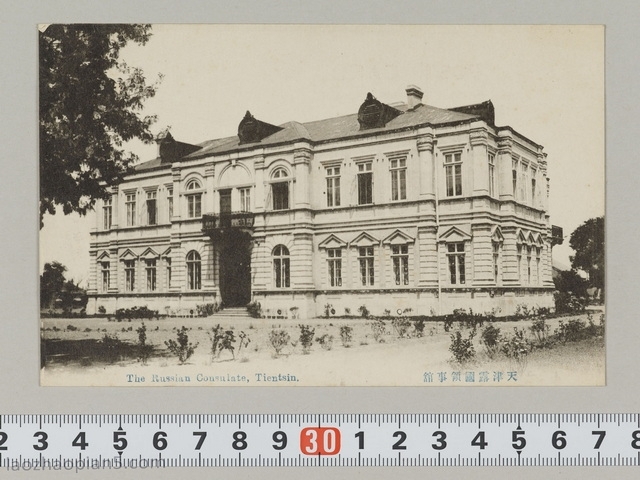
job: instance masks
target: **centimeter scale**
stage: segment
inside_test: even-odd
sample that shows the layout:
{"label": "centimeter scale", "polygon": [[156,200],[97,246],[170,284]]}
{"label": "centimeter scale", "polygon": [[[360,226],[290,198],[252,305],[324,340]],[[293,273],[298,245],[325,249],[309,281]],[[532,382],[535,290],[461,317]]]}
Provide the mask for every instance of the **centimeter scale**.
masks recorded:
{"label": "centimeter scale", "polygon": [[252,414],[106,415],[0,415],[0,470],[55,467],[74,468],[114,468],[132,465],[160,468],[171,467],[231,467],[368,466],[636,466],[640,465],[640,414]]}

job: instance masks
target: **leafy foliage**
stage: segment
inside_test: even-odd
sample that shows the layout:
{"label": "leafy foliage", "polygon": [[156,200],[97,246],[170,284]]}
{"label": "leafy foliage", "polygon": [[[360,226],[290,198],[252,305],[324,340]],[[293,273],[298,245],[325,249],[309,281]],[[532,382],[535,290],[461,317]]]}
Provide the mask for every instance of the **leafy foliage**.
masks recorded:
{"label": "leafy foliage", "polygon": [[212,360],[219,357],[222,351],[226,350],[230,352],[234,360],[235,358],[235,348],[233,344],[235,343],[235,333],[231,330],[224,330],[219,323],[217,326],[212,328],[208,333],[211,340],[211,349],[210,351]]}
{"label": "leafy foliage", "polygon": [[371,324],[371,328],[375,341],[379,343],[383,343],[384,339],[383,337],[386,333],[386,326],[385,322],[381,319],[375,319],[377,320],[372,320]]}
{"label": "leafy foliage", "polygon": [[501,338],[501,329],[492,325],[489,325],[483,329],[481,333],[481,342],[484,346],[487,356],[491,359],[493,359],[499,350]]}
{"label": "leafy foliage", "polygon": [[324,350],[331,350],[333,345],[333,341],[334,337],[333,336],[326,333],[321,336],[316,338],[316,340]]}
{"label": "leafy foliage", "polygon": [[303,354],[308,354],[313,343],[314,336],[315,332],[315,328],[313,328],[309,325],[298,324],[300,331],[300,335],[299,340],[303,350]]}
{"label": "leafy foliage", "polygon": [[276,355],[280,355],[283,348],[289,343],[290,339],[290,335],[286,330],[282,329],[272,330],[269,335],[269,340],[272,347],[274,348]]}
{"label": "leafy foliage", "polygon": [[146,365],[148,360],[150,357],[153,350],[153,346],[146,343],[147,339],[146,330],[147,332],[147,328],[143,321],[142,326],[136,329],[138,336],[138,348],[139,350],[138,354],[138,358],[142,363]]}
{"label": "leafy foliage", "polygon": [[604,274],[605,270],[604,259],[605,251],[604,247],[605,233],[605,227],[604,216],[587,220],[581,225],[571,234],[569,242],[570,247],[576,252],[574,256],[570,257],[572,264],[572,268],[585,270],[589,275],[589,282],[593,286],[604,290]]}
{"label": "leafy foliage", "polygon": [[165,344],[171,353],[178,357],[180,364],[184,364],[193,354],[198,345],[189,342],[187,329],[184,325],[177,332],[177,341],[172,339],[165,341]]}
{"label": "leafy foliage", "polygon": [[40,302],[42,307],[49,305],[54,298],[54,296],[62,290],[65,280],[65,276],[64,274],[67,270],[67,268],[59,262],[55,261],[50,263],[45,263],[42,275],[40,277]]}
{"label": "leafy foliage", "polygon": [[246,306],[247,312],[251,317],[256,318],[260,318],[262,315],[262,310],[261,305],[259,302],[253,301]]}
{"label": "leafy foliage", "polygon": [[123,143],[136,138],[149,143],[154,139],[148,128],[157,120],[152,116],[141,117],[140,112],[145,100],[154,96],[158,84],[148,85],[141,70],[127,66],[119,57],[120,50],[130,41],[144,46],[150,36],[150,25],[98,24],[54,24],[39,33],[40,72],[39,80],[40,110],[40,204],[41,226],[44,213],[55,214],[57,205],[61,206],[65,214],[76,212],[83,215],[92,208],[97,198],[106,198],[108,186],[118,183],[129,170],[136,156],[123,150]]}
{"label": "leafy foliage", "polygon": [[348,348],[351,346],[352,340],[352,334],[353,328],[350,326],[344,325],[340,327],[340,335],[343,346],[343,347]]}
{"label": "leafy foliage", "polygon": [[467,338],[463,338],[461,331],[457,330],[454,334],[451,334],[451,343],[449,349],[453,356],[453,361],[461,366],[469,364],[475,357],[475,349],[473,343],[473,338],[476,332],[474,329],[470,331]]}

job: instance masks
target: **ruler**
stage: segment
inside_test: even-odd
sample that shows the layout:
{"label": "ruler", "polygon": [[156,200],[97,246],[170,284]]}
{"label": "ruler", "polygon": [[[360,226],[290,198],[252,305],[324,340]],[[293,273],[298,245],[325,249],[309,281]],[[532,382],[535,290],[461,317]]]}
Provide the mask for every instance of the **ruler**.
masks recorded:
{"label": "ruler", "polygon": [[346,467],[416,466],[425,467],[450,466],[640,466],[640,414],[187,414],[165,415],[122,414],[42,415],[0,415],[0,470],[77,470],[125,468],[214,467],[312,467],[323,466]]}

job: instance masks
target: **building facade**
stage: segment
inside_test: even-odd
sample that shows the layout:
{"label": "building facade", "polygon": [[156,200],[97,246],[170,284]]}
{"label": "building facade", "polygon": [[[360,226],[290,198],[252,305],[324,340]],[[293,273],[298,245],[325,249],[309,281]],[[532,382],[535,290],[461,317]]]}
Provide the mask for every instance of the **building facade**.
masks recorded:
{"label": "building facade", "polygon": [[159,140],[159,158],[137,165],[134,173],[112,190],[110,200],[98,202],[90,246],[91,264],[88,313],[142,305],[170,314],[190,312],[196,305],[215,302],[227,307],[241,307],[252,301],[260,302],[265,316],[323,316],[326,307],[334,315],[357,314],[362,305],[373,314],[410,308],[413,314],[445,314],[457,308],[504,315],[513,313],[518,306],[553,307],[552,236],[548,207],[547,157],[541,146],[507,126],[495,126],[492,102],[444,110],[423,104],[420,88],[409,86],[406,103],[387,105],[368,94],[357,114],[307,123],[289,122],[276,127],[247,113],[238,126],[238,135],[193,145],[174,140],[169,133]]}

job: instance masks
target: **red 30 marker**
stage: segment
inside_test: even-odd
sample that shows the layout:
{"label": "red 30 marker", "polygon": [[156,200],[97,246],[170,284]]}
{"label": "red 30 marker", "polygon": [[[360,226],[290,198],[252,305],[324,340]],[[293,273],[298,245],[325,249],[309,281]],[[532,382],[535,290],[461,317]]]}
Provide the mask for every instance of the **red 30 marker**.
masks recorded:
{"label": "red 30 marker", "polygon": [[340,453],[341,443],[341,434],[339,429],[335,427],[307,427],[302,430],[300,436],[300,447],[303,454],[308,455],[336,455]]}

